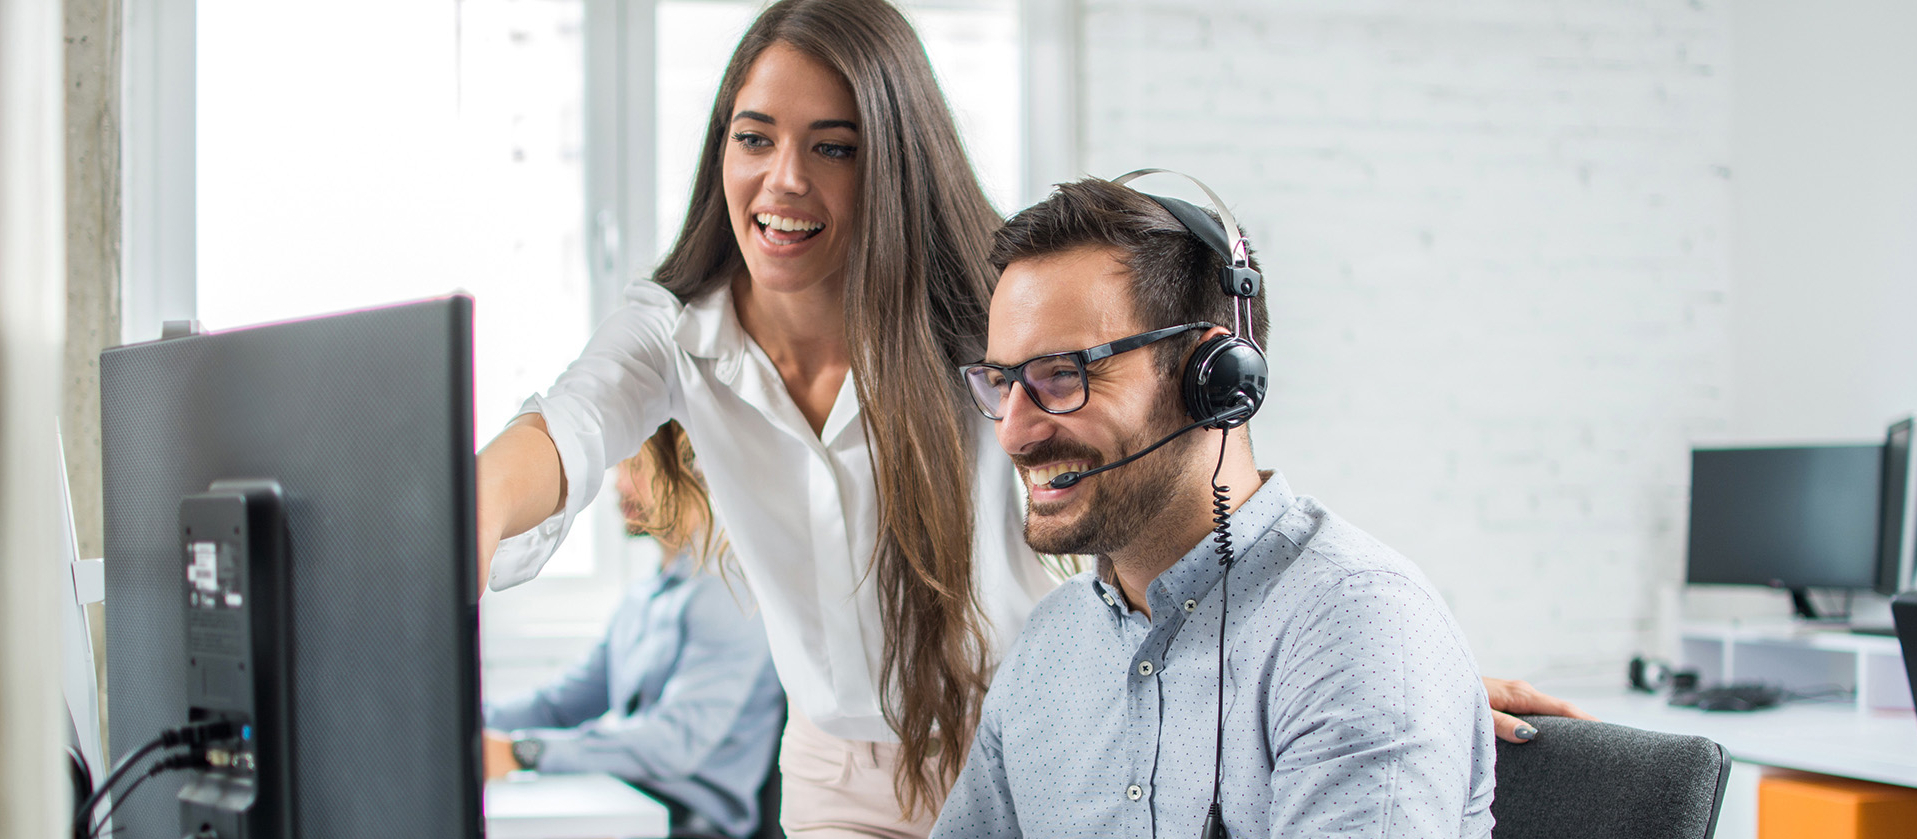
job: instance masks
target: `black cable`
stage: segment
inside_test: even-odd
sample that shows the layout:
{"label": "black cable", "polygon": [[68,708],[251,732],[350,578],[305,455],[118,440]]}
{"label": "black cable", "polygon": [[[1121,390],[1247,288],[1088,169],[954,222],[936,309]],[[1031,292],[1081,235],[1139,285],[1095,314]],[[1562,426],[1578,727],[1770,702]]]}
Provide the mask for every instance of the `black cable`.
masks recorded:
{"label": "black cable", "polygon": [[92,821],[92,811],[108,793],[136,763],[152,752],[164,747],[163,739],[157,738],[141,747],[121,762],[74,813],[74,834],[77,839],[83,839],[95,832],[88,827]]}
{"label": "black cable", "polygon": [[98,822],[92,825],[88,832],[88,837],[97,837],[110,821],[111,817],[125,802],[131,798],[134,792],[144,781],[161,773],[165,764],[161,763],[156,765],[135,779],[100,818]]}
{"label": "black cable", "polygon": [[129,799],[141,783],[150,778],[173,771],[194,768],[206,768],[208,764],[202,751],[198,749],[172,755],[155,764],[130,784],[127,789],[112,805],[88,833],[89,837],[97,837],[109,822],[113,813]]}
{"label": "black cable", "polygon": [[1229,575],[1233,561],[1230,528],[1230,487],[1218,484],[1227,449],[1229,430],[1221,432],[1220,455],[1211,478],[1215,548],[1223,571],[1221,577],[1221,612],[1218,648],[1218,685],[1217,730],[1215,741],[1214,789],[1201,839],[1227,839],[1221,808],[1224,698],[1226,674],[1225,658],[1228,609]]}
{"label": "black cable", "polygon": [[100,802],[136,763],[155,750],[183,745],[197,747],[211,741],[229,739],[236,734],[234,723],[227,720],[215,720],[190,724],[163,731],[161,735],[138,749],[120,763],[77,810],[74,816],[75,834],[79,838],[81,828],[92,821],[92,812]]}

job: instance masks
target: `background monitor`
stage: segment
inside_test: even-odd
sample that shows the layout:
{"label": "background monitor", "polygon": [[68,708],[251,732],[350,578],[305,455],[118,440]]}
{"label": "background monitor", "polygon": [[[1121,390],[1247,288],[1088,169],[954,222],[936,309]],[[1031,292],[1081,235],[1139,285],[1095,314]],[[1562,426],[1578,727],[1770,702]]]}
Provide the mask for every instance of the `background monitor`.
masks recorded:
{"label": "background monitor", "polygon": [[[276,480],[283,491],[291,615],[279,615],[291,644],[290,759],[297,834],[305,839],[478,836],[481,817],[470,299],[454,298],[116,348],[101,354],[110,743],[117,757],[186,721],[185,561],[179,530],[182,498],[229,479]],[[180,823],[182,774],[157,776],[130,795],[113,818],[122,839],[177,839],[188,832]]]}
{"label": "background monitor", "polygon": [[[1832,446],[1694,450],[1687,571],[1689,583],[1749,584],[1786,588],[1798,593],[1809,587],[1869,589],[1878,583],[1884,447],[1877,445]],[[1807,606],[1800,597],[1799,612]]]}
{"label": "background monitor", "polygon": [[1911,523],[1910,460],[1914,420],[1906,417],[1888,427],[1883,453],[1882,516],[1880,528],[1879,568],[1875,589],[1879,594],[1892,595],[1911,586],[1910,578],[1913,570]]}

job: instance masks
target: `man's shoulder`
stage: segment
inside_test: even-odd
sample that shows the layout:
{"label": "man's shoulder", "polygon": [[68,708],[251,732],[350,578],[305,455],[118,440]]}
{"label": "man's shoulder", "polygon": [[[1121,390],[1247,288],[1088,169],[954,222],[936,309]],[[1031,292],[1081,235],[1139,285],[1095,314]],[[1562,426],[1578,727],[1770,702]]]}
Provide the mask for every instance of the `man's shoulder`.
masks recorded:
{"label": "man's shoulder", "polygon": [[1061,624],[1081,622],[1091,611],[1090,604],[1097,599],[1097,579],[1094,571],[1087,570],[1071,576],[1039,600],[1027,621],[1026,633],[1042,625],[1048,625],[1054,628]]}
{"label": "man's shoulder", "polygon": [[1412,560],[1307,495],[1297,498],[1299,527],[1283,521],[1261,540],[1260,546],[1272,545],[1272,540],[1291,540],[1297,544],[1298,554],[1266,593],[1266,602],[1300,612],[1319,612],[1342,607],[1338,604],[1361,583],[1402,589],[1406,592],[1436,598],[1435,588]]}

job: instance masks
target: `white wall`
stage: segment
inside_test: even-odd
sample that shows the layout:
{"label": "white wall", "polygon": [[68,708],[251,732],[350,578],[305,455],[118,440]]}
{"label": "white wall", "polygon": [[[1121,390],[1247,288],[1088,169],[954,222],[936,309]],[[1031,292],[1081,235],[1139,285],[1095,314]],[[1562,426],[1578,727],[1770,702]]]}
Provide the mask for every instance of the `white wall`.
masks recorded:
{"label": "white wall", "polygon": [[[1735,66],[1730,133],[1733,214],[1731,252],[1735,289],[1730,423],[1711,443],[1863,442],[1879,439],[1889,421],[1917,410],[1917,151],[1917,34],[1917,7],[1895,0],[1847,0],[1843,3],[1809,4],[1787,0],[1738,0],[1730,17]],[[1685,614],[1706,618],[1781,616],[1789,611],[1787,594],[1743,587],[1700,587],[1686,592]],[[1863,622],[1888,623],[1887,599],[1865,592],[1852,608]]]}
{"label": "white wall", "polygon": [[1732,15],[1737,67],[1731,133],[1735,219],[1732,254],[1737,286],[1732,432],[1748,438],[1868,440],[1881,435],[1888,420],[1917,408],[1917,47],[1917,6],[1903,0],[1869,0],[1808,4],[1791,0],[1739,0]]}
{"label": "white wall", "polygon": [[65,289],[62,119],[62,18],[60,4],[31,0],[0,0],[0,719],[5,721],[0,747],[0,834],[49,839],[61,835],[69,806],[61,754],[65,728],[59,695],[56,601],[60,551],[59,448],[53,432],[59,412]]}
{"label": "white wall", "polygon": [[1274,396],[1253,426],[1260,460],[1419,563],[1447,596],[1486,672],[1538,678],[1575,673],[1617,673],[1634,650],[1658,648],[1681,581],[1689,441],[1725,432],[1730,414],[1731,321],[1728,12],[1718,4],[1660,0],[1643,3],[1419,2],[1412,0],[1181,3],[1158,0],[1086,0],[1083,10],[1083,159],[1088,172],[1108,177],[1143,165],[1177,168],[1209,181],[1233,205],[1262,255],[1273,296]]}

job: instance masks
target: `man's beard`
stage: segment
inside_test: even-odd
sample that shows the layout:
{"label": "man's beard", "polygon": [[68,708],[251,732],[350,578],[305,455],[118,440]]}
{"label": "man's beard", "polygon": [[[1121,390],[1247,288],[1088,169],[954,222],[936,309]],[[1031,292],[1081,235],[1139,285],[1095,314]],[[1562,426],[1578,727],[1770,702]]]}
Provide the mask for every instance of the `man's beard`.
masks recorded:
{"label": "man's beard", "polygon": [[[1024,537],[1035,551],[1045,554],[1104,555],[1127,548],[1161,514],[1181,506],[1174,500],[1190,492],[1185,454],[1201,439],[1202,435],[1181,437],[1139,460],[1087,480],[1088,496],[1073,501],[1083,510],[1075,520],[1061,520],[1029,499]],[[1098,451],[1078,443],[1049,441],[1018,457],[1020,464],[1083,460],[1095,466],[1107,462]],[[1183,424],[1183,415],[1172,402],[1173,410],[1160,410],[1148,430],[1121,441],[1113,461],[1142,449]]]}

